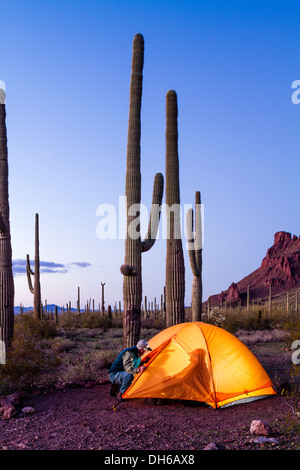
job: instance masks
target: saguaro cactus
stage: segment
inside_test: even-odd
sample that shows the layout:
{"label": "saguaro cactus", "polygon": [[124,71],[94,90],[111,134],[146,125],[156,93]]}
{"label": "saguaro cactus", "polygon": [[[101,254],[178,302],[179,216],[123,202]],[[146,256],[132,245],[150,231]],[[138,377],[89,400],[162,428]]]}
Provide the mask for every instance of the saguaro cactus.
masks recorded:
{"label": "saguaro cactus", "polygon": [[102,283],[101,281],[102,291],[102,297],[101,312],[102,315],[105,315],[105,306],[104,293],[104,289],[105,283]]}
{"label": "saguaro cactus", "polygon": [[177,120],[178,116],[177,95],[174,90],[168,90],[166,97],[166,168],[165,172],[166,182],[165,189],[167,214],[166,273],[166,323],[167,327],[180,323],[184,321],[185,274],[185,269],[181,235],[181,226],[180,217],[181,213],[180,204],[179,171],[178,144],[178,131]]}
{"label": "saguaro cactus", "polygon": [[142,34],[136,34],[133,41],[131,70],[130,93],[127,149],[126,166],[126,177],[125,190],[127,210],[127,226],[125,244],[125,256],[124,263],[121,267],[121,272],[124,276],[123,285],[124,308],[123,321],[123,341],[125,346],[131,346],[138,341],[140,333],[142,291],[142,268],[141,255],[152,247],[155,241],[158,227],[163,190],[163,177],[161,173],[156,174],[154,180],[152,204],[148,230],[145,240],[141,241],[140,224],[141,183],[140,162],[141,116],[141,107],[144,53],[144,40]]}
{"label": "saguaro cactus", "polygon": [[[34,273],[31,269],[30,264],[30,259],[27,253],[27,270],[26,268],[27,274],[28,284],[30,292],[34,295],[34,317],[40,319],[41,317],[41,297],[40,274],[40,269],[39,246],[39,215],[35,214],[35,263]],[[34,287],[32,286],[31,275],[35,276],[34,277]]]}
{"label": "saguaro cactus", "polygon": [[[201,196],[199,190],[195,194],[195,226],[193,227],[194,212],[192,208],[187,212],[187,228],[188,248],[190,263],[193,275],[192,296],[192,321],[201,321],[202,309],[202,238],[201,203]],[[195,231],[195,235],[193,234],[194,227]]]}
{"label": "saguaro cactus", "polygon": [[80,314],[80,288],[78,285],[78,291],[77,306],[77,313]]}
{"label": "saguaro cactus", "polygon": [[0,344],[4,343],[7,348],[13,338],[14,316],[14,287],[12,267],[12,254],[10,229],[9,208],[8,179],[8,159],[6,124],[5,90],[0,85],[0,340]]}

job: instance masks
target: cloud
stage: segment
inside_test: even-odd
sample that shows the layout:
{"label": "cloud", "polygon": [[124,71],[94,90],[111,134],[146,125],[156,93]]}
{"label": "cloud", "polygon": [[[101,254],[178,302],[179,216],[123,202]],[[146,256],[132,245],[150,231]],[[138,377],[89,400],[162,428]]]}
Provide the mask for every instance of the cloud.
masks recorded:
{"label": "cloud", "polygon": [[[72,262],[67,264],[57,263],[50,261],[40,261],[40,274],[47,273],[57,273],[64,274],[69,272],[74,268],[86,268],[91,266],[91,264],[87,262]],[[12,261],[13,268],[13,272],[14,276],[21,275],[26,275],[26,263],[27,265],[26,259],[17,259]],[[34,261],[30,261],[31,268],[32,268],[34,272]]]}
{"label": "cloud", "polygon": [[91,264],[87,262],[73,262],[68,264],[71,266],[74,266],[82,268],[89,267],[91,266]]}

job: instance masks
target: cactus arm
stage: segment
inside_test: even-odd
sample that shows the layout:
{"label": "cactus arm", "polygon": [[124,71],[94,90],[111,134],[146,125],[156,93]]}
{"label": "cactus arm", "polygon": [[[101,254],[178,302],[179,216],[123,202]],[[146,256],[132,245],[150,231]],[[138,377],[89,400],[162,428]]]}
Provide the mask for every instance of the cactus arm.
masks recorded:
{"label": "cactus arm", "polygon": [[187,230],[188,246],[188,250],[191,268],[194,276],[199,276],[199,271],[197,265],[195,251],[194,246],[195,248],[195,242],[193,232],[193,210],[192,208],[188,210],[186,218],[187,222]]}
{"label": "cactus arm", "polygon": [[145,238],[142,242],[142,252],[146,252],[150,250],[154,244],[156,239],[161,212],[161,206],[163,194],[164,186],[164,179],[162,173],[156,173],[153,186],[153,192],[151,210],[147,234]]}
{"label": "cactus arm", "polygon": [[202,229],[201,208],[201,196],[200,191],[196,191],[195,196],[195,253],[197,265],[199,272],[202,270]]}
{"label": "cactus arm", "polygon": [[123,264],[120,269],[121,273],[125,276],[132,276],[136,275],[136,269],[132,266],[125,264]]}
{"label": "cactus arm", "polygon": [[26,270],[28,283],[29,289],[32,294],[34,294],[34,289],[32,285],[31,276],[31,275],[35,275],[34,274],[30,266],[30,259],[28,253],[27,255],[27,261]]}
{"label": "cactus arm", "polygon": [[192,298],[192,321],[201,321],[202,309],[202,235],[201,212],[201,196],[198,190],[195,195],[195,230],[193,233],[193,209],[189,209],[187,213],[187,228],[188,248],[190,263],[193,275]]}
{"label": "cactus arm", "polygon": [[30,259],[28,253],[27,256],[27,269],[30,274],[34,276],[34,273],[31,268],[30,263]]}

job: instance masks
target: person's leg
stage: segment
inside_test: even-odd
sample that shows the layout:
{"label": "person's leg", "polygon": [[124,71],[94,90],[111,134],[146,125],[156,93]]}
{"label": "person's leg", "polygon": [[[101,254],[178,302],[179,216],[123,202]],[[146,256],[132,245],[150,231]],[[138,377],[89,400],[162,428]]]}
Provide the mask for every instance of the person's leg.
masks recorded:
{"label": "person's leg", "polygon": [[120,389],[120,393],[123,394],[130,385],[133,379],[133,375],[126,372],[121,372],[122,376],[121,380],[122,380],[121,386]]}
{"label": "person's leg", "polygon": [[112,373],[109,374],[109,379],[113,384],[117,384],[120,385],[120,393],[123,394],[127,388],[128,388],[131,383],[133,379],[133,375],[128,373],[124,371],[120,372]]}

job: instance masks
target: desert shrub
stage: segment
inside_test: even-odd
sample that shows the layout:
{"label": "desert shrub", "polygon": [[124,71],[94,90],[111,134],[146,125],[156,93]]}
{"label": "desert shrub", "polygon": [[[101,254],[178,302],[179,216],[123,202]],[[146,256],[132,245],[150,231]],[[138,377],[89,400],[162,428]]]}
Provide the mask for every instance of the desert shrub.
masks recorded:
{"label": "desert shrub", "polygon": [[45,369],[53,367],[56,363],[54,358],[44,353],[42,346],[42,340],[55,334],[56,330],[55,325],[52,325],[51,322],[38,320],[29,315],[21,315],[16,319],[14,331],[14,337],[11,344],[6,353],[6,364],[0,366],[0,394],[9,390],[26,390],[32,388],[40,375]]}
{"label": "desert shrub", "polygon": [[86,312],[81,314],[80,319],[81,327],[84,328],[111,328],[113,323],[111,319],[106,316],[103,316],[98,313]]}
{"label": "desert shrub", "polygon": [[74,348],[76,344],[77,343],[68,338],[59,337],[55,337],[51,343],[51,349],[54,353],[58,353],[67,352]]}
{"label": "desert shrub", "polygon": [[104,369],[109,368],[116,358],[119,353],[119,351],[111,349],[112,350],[106,350],[98,351],[94,354],[93,358],[93,362],[99,370],[100,369]]}
{"label": "desert shrub", "polygon": [[231,310],[227,312],[222,312],[224,319],[221,326],[228,331],[232,333],[236,333],[240,329],[249,331],[264,330],[268,330],[274,327],[275,323],[273,318],[269,316],[268,312],[262,309],[254,310],[247,311],[246,309],[241,309],[237,308]]}
{"label": "desert shrub", "polygon": [[203,312],[202,315],[201,320],[206,323],[214,325],[214,326],[223,327],[226,318],[223,314],[219,309],[213,308],[209,313],[209,315],[208,316],[206,312]]}
{"label": "desert shrub", "polygon": [[294,341],[299,340],[300,340],[300,320],[298,315],[291,315],[283,324],[283,330],[285,331],[286,335],[286,336],[285,340],[288,347],[290,347]]}
{"label": "desert shrub", "polygon": [[60,313],[58,319],[58,323],[60,328],[69,330],[70,329],[78,328],[81,326],[80,321],[80,316],[81,315],[70,312],[63,312],[65,313]]}
{"label": "desert shrub", "polygon": [[280,329],[273,329],[269,330],[253,330],[249,331],[245,330],[237,330],[235,334],[244,344],[249,345],[260,343],[279,342],[283,341],[285,338],[285,332]]}
{"label": "desert shrub", "polygon": [[164,320],[160,317],[149,316],[149,317],[141,319],[141,328],[146,329],[162,330],[165,328],[165,324]]}
{"label": "desert shrub", "polygon": [[35,337],[37,339],[41,339],[54,337],[58,334],[57,326],[55,322],[50,320],[40,320],[35,318],[30,314],[26,313],[15,317],[14,334],[16,337],[21,331],[23,336]]}
{"label": "desert shrub", "polygon": [[102,315],[98,312],[83,312],[79,314],[71,312],[59,314],[59,326],[64,329],[90,328],[92,329],[105,328],[103,329],[112,328],[122,328],[122,316],[114,315],[113,318],[110,318],[105,315]]}
{"label": "desert shrub", "polygon": [[105,350],[92,350],[89,355],[87,355],[79,362],[75,360],[66,363],[60,372],[59,381],[66,383],[84,383],[96,381],[99,378],[103,377],[103,369],[108,369],[118,355],[119,351],[116,349],[107,349]]}
{"label": "desert shrub", "polygon": [[95,376],[94,372],[91,369],[88,365],[84,363],[80,363],[66,369],[61,379],[63,379],[63,382],[72,383],[78,383],[82,382],[85,383],[94,380]]}
{"label": "desert shrub", "polygon": [[120,328],[116,328],[109,330],[109,332],[108,333],[110,338],[122,338],[123,336],[123,330]]}

